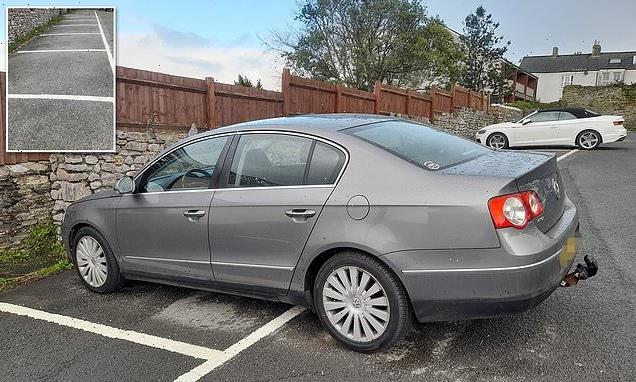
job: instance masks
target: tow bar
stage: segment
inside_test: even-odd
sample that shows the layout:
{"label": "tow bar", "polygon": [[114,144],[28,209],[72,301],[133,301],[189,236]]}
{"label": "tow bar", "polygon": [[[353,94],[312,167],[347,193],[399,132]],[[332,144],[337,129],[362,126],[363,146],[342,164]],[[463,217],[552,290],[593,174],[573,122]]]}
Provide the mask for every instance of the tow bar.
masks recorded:
{"label": "tow bar", "polygon": [[584,258],[585,265],[579,263],[576,267],[575,271],[565,276],[559,285],[563,287],[568,287],[573,286],[577,284],[579,280],[584,280],[591,277],[595,276],[598,270],[598,266],[596,260],[592,256],[586,255]]}

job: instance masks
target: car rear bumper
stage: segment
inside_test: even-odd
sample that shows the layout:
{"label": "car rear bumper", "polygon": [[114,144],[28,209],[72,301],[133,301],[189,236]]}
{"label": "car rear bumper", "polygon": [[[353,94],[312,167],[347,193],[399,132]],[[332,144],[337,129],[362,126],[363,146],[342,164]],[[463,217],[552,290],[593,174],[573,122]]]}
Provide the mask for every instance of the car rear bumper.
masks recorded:
{"label": "car rear bumper", "polygon": [[617,131],[611,134],[604,134],[603,139],[603,143],[610,143],[615,142],[622,141],[626,138],[627,134],[627,130],[623,128],[624,129],[617,129]]}
{"label": "car rear bumper", "polygon": [[[431,263],[437,263],[436,258],[428,251],[409,251],[384,255],[385,260],[393,267],[397,268],[409,295],[418,321],[444,321],[483,318],[522,312],[535,306],[549,296],[558,286],[571,267],[575,256],[579,222],[578,215],[572,203],[568,199],[566,210],[561,218],[549,232],[536,234],[535,242],[542,242],[538,247],[542,248],[539,252],[520,255],[511,253],[503,247],[496,250],[457,250],[453,256],[450,251],[446,252],[447,267],[437,266],[427,267],[427,256]],[[481,259],[489,265],[481,267],[477,262],[462,267],[456,264],[468,263],[469,258]],[[516,265],[507,265],[497,266],[487,259],[494,259],[499,262],[516,261]],[[528,235],[519,233],[520,240],[532,240]]]}

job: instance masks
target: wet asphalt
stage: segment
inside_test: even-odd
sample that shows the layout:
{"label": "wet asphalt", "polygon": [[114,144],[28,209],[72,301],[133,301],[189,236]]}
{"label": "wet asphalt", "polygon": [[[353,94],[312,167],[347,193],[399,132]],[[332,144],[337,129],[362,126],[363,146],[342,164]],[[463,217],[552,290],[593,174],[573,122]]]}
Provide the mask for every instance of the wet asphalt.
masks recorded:
{"label": "wet asphalt", "polygon": [[[8,79],[8,150],[55,151],[73,150],[94,151],[108,151],[114,148],[114,102],[79,99],[68,99],[68,97],[114,97],[113,79],[114,75],[106,51],[58,52],[64,50],[105,49],[104,37],[109,50],[113,53],[113,12],[78,10],[65,16],[60,23],[52,27],[44,34],[29,41],[8,57],[7,73]],[[27,98],[11,98],[15,96],[33,95],[37,96],[48,95],[63,96],[67,99]],[[102,39],[95,14],[100,20],[104,35]]]}
{"label": "wet asphalt", "polygon": [[[539,306],[523,314],[501,318],[443,323],[418,324],[405,340],[387,351],[370,354],[359,354],[343,349],[323,330],[315,316],[307,311],[202,378],[206,381],[340,380],[353,381],[549,381],[566,380],[589,381],[627,381],[636,379],[636,267],[634,259],[636,244],[633,233],[636,207],[633,196],[636,188],[636,134],[631,134],[625,142],[609,145],[593,152],[577,152],[559,162],[568,194],[580,210],[582,235],[576,261],[588,254],[595,255],[600,267],[599,275],[572,288],[560,288]],[[72,270],[1,294],[0,301],[217,349],[224,350],[289,308],[284,304],[146,283],[132,283],[116,294],[99,295],[86,291]],[[173,380],[203,362],[193,358],[124,341],[111,339],[50,323],[0,312],[0,380]],[[559,156],[568,150],[555,150]]]}

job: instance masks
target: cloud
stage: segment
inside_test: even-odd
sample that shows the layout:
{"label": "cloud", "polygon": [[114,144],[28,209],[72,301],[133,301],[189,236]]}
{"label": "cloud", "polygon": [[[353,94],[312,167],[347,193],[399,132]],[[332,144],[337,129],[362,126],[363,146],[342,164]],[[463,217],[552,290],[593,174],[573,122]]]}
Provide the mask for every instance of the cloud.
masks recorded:
{"label": "cloud", "polygon": [[280,90],[283,61],[279,56],[265,49],[241,46],[225,46],[195,34],[178,32],[167,28],[155,28],[150,31],[142,33],[119,33],[117,40],[117,64],[124,66],[190,77],[201,78],[212,76],[217,81],[231,84],[237,78],[239,73],[247,76],[254,82],[260,78],[264,87],[271,90]]}

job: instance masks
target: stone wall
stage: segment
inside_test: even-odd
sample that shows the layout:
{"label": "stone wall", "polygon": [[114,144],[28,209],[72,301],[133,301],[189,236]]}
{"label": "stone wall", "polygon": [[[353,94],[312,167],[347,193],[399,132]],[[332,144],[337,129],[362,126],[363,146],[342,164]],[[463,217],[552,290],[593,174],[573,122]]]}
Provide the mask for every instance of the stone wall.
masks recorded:
{"label": "stone wall", "polygon": [[28,8],[10,8],[8,11],[8,43],[10,44],[16,41],[20,37],[29,34],[32,30],[49,22],[54,17],[63,13],[64,9],[50,9]]}
{"label": "stone wall", "polygon": [[51,168],[49,162],[42,161],[0,166],[0,249],[17,247],[28,234],[31,226],[50,219],[53,203],[50,197],[51,183],[49,179]]}
{"label": "stone wall", "polygon": [[493,105],[488,112],[480,111],[467,108],[457,109],[453,114],[445,114],[438,115],[436,119],[433,123],[435,126],[453,133],[470,139],[474,139],[475,133],[480,129],[484,127],[495,123],[516,121],[522,118],[523,114],[521,110],[513,107],[501,106]]}
{"label": "stone wall", "polygon": [[591,86],[570,85],[565,87],[563,91],[562,102],[562,106],[579,107],[585,107],[602,114],[619,115],[623,116],[625,120],[625,127],[631,129],[636,129],[636,84],[631,85]]}
{"label": "stone wall", "polygon": [[159,151],[161,151],[165,146],[185,137],[185,134],[171,133],[146,133],[117,131],[117,152],[112,154],[52,154],[50,161],[51,170],[50,177],[51,184],[50,197],[53,201],[52,208],[53,219],[57,224],[62,221],[66,208],[70,203],[90,194],[106,189],[111,189],[117,179],[123,175],[132,175]]}

